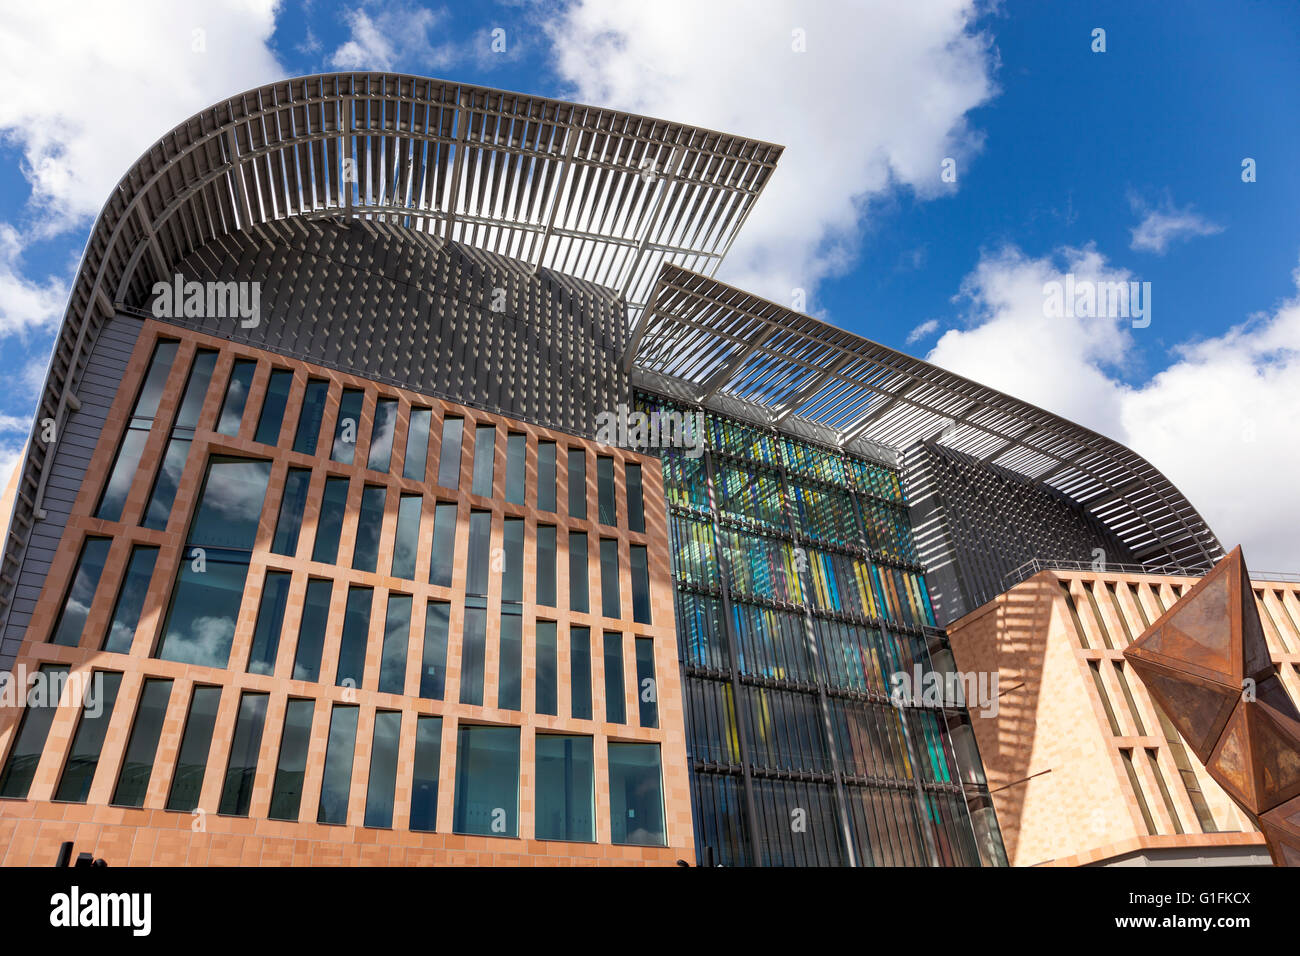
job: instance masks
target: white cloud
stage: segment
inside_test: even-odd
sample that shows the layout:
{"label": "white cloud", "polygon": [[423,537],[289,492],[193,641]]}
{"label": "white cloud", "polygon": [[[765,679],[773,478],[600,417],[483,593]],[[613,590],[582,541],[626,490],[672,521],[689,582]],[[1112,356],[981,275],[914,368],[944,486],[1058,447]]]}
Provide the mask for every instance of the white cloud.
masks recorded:
{"label": "white cloud", "polygon": [[33,281],[22,274],[20,263],[23,245],[17,230],[10,224],[0,222],[0,338],[14,334],[22,335],[32,330],[51,328],[61,316],[67,296],[67,280],[50,276],[41,281]]}
{"label": "white cloud", "polygon": [[[965,115],[995,93],[990,75],[996,58],[987,39],[970,31],[974,3],[955,0],[927,3],[802,4],[789,0],[698,2],[691,0],[622,3],[575,2],[545,28],[554,49],[558,72],[578,99],[779,143],[787,147],[781,162],[730,254],[721,277],[777,301],[790,301],[792,288],[814,289],[820,279],[852,263],[868,201],[900,185],[930,198],[953,188],[939,180],[942,159],[956,158],[959,183],[980,140],[969,127]],[[792,51],[795,29],[804,30],[806,53]]]}
{"label": "white cloud", "polygon": [[445,11],[401,4],[384,6],[372,16],[362,9],[349,11],[345,18],[350,30],[350,39],[335,49],[330,58],[331,67],[346,70],[401,70],[407,72],[423,73],[447,67],[455,60],[452,45],[432,43],[427,34],[446,18]]}
{"label": "white cloud", "polygon": [[906,338],[906,343],[910,345],[915,343],[933,334],[939,328],[939,323],[937,319],[930,319],[920,323],[911,330]]}
{"label": "white cloud", "polygon": [[1032,402],[1122,442],[1153,462],[1188,498],[1229,548],[1241,542],[1252,570],[1300,571],[1300,548],[1294,533],[1300,525],[1300,497],[1294,492],[1300,471],[1300,445],[1295,442],[1294,410],[1300,406],[1300,268],[1294,273],[1298,293],[1268,314],[1255,316],[1221,336],[1177,347],[1173,364],[1140,386],[1127,385],[1114,374],[1130,360],[1134,334],[1123,319],[1044,318],[1042,285],[1073,271],[1077,278],[1127,280],[1127,271],[1108,265],[1094,249],[1064,250],[1053,257],[1031,260],[1013,248],[985,257],[964,284],[963,293],[971,302],[971,328],[946,332],[927,358],[932,362]]}
{"label": "white cloud", "polygon": [[1131,230],[1132,238],[1130,248],[1136,251],[1145,251],[1163,255],[1171,242],[1216,234],[1222,231],[1223,227],[1207,220],[1190,206],[1179,209],[1166,200],[1160,207],[1150,207],[1139,198],[1131,196],[1130,203],[1134,210],[1143,217],[1140,223]]}

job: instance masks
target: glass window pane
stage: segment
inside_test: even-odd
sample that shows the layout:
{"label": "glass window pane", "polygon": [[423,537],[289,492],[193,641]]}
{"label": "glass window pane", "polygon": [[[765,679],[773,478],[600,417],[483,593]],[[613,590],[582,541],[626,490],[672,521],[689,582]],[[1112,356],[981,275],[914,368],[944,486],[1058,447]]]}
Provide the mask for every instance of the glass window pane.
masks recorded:
{"label": "glass window pane", "polygon": [[591,670],[591,644],[590,629],[586,627],[570,627],[570,672],[571,694],[571,716],[575,719],[584,719],[588,720],[592,718]]}
{"label": "glass window pane", "polygon": [[213,457],[208,464],[206,476],[187,540],[187,544],[251,551],[255,543],[258,525],[269,481],[270,463],[266,461]]}
{"label": "glass window pane", "polygon": [[247,555],[239,552],[211,548],[207,549],[187,549],[182,561],[160,644],[155,656],[161,659],[196,665],[223,668],[227,666],[249,565]]}
{"label": "glass window pane", "polygon": [[502,570],[502,602],[523,602],[523,565],[524,519],[507,517],[504,520],[503,536],[504,564]]}
{"label": "glass window pane", "polygon": [[401,718],[401,712],[379,711],[375,717],[364,824],[368,827],[389,828],[394,824],[392,818],[396,782]]}
{"label": "glass window pane", "polygon": [[602,456],[597,457],[598,509],[599,523],[612,526],[616,525],[615,488],[614,481],[614,463],[612,457]]}
{"label": "glass window pane", "polygon": [[442,718],[435,716],[419,716],[416,725],[416,739],[409,830],[431,832],[436,830]]}
{"label": "glass window pane", "polygon": [[353,464],[364,397],[364,391],[356,389],[345,389],[342,393],[331,452],[331,460],[345,464]]}
{"label": "glass window pane", "polygon": [[557,622],[546,620],[538,620],[535,625],[536,655],[536,684],[535,693],[537,714],[558,715],[557,696],[558,683],[557,664]]}
{"label": "glass window pane", "polygon": [[328,477],[325,483],[317,525],[312,560],[318,562],[329,564],[336,563],[343,518],[345,511],[349,487],[349,479],[345,477]]}
{"label": "glass window pane", "polygon": [[270,374],[265,396],[254,438],[256,442],[269,445],[277,445],[289,394],[292,386],[293,374],[290,370],[274,369]]}
{"label": "glass window pane", "polygon": [[585,613],[589,612],[589,593],[587,536],[585,532],[572,532],[568,534],[570,601],[571,610]]}
{"label": "glass window pane", "polygon": [[518,607],[510,608],[504,608],[500,619],[499,656],[498,708],[519,711],[521,704],[522,616]]}
{"label": "glass window pane", "polygon": [[655,668],[653,639],[637,637],[635,641],[637,680],[640,726],[650,728],[658,728],[657,683]]}
{"label": "glass window pane", "polygon": [[39,680],[27,691],[27,701],[16,736],[0,777],[0,797],[25,800],[39,762],[68,672],[66,665],[44,664],[39,667]]}
{"label": "glass window pane", "polygon": [[634,532],[644,533],[645,529],[644,516],[644,503],[641,468],[640,464],[630,462],[625,464],[625,471],[628,520],[628,529]]}
{"label": "glass window pane", "polygon": [[473,471],[471,493],[483,497],[491,497],[493,493],[495,440],[495,427],[491,425],[477,425],[475,431],[475,438]]}
{"label": "glass window pane", "polygon": [[148,372],[132,412],[132,419],[151,419],[155,417],[165,383],[170,371],[180,344],[172,340],[159,340],[155,347]]}
{"label": "glass window pane", "polygon": [[606,718],[608,722],[621,724],[626,723],[625,683],[623,669],[623,634],[607,631],[604,635],[604,681],[606,704]]}
{"label": "glass window pane", "polygon": [[360,510],[358,520],[352,565],[353,569],[374,572],[377,566],[380,538],[382,532],[386,494],[386,488],[382,486],[367,486],[363,490]]}
{"label": "glass window pane", "polygon": [[595,842],[593,741],[592,737],[540,734],[535,737],[536,768],[535,829],[536,839]]}
{"label": "glass window pane", "polygon": [[404,694],[406,667],[409,647],[412,600],[410,595],[390,593],[388,600],[378,690],[383,693]]}
{"label": "glass window pane", "polygon": [[463,419],[451,417],[444,418],[439,460],[438,484],[444,488],[459,489],[463,431]]}
{"label": "glass window pane", "polygon": [[268,569],[265,576],[247,669],[249,673],[271,675],[274,670],[286,606],[291,576],[289,572]]}
{"label": "glass window pane", "polygon": [[437,586],[450,587],[455,564],[454,552],[457,516],[457,505],[448,503],[438,503],[435,508],[435,512],[430,573],[430,583]]}
{"label": "glass window pane", "polygon": [[151,777],[163,723],[173,684],[171,679],[149,679],[144,682],[135,719],[111,803],[118,806],[142,807]]}
{"label": "glass window pane", "polygon": [[270,819],[293,821],[298,820],[316,701],[305,699],[290,699],[287,703],[279,754],[268,815]]}
{"label": "glass window pane", "polygon": [[369,470],[386,473],[390,468],[395,426],[397,421],[398,401],[394,399],[381,399],[377,400],[374,422],[372,428],[367,466]]}
{"label": "glass window pane", "polygon": [[537,506],[539,510],[551,512],[556,511],[556,443],[552,441],[538,441],[538,449]]}
{"label": "glass window pane", "polygon": [[119,521],[149,435],[148,429],[131,427],[126,431],[96,512],[96,517],[109,521]]}
{"label": "glass window pane", "polygon": [[64,646],[77,646],[81,637],[89,610],[94,598],[100,578],[106,563],[112,539],[104,538],[87,538],[83,543],[72,582],[64,601],[64,605],[49,642]]}
{"label": "glass window pane", "polygon": [[611,837],[613,844],[653,846],[666,846],[659,748],[657,744],[612,742],[608,743],[610,785]]}
{"label": "glass window pane", "polygon": [[423,482],[426,474],[428,448],[432,411],[427,408],[413,408],[410,413],[403,466],[403,477]]}
{"label": "glass window pane", "polygon": [[335,684],[339,686],[358,688],[363,686],[365,659],[368,640],[373,590],[367,587],[349,586]]}
{"label": "glass window pane", "polygon": [[119,592],[103,650],[112,653],[130,653],[147,593],[152,577],[159,549],[151,546],[139,545],[133,547],[124,578]]}
{"label": "glass window pane", "polygon": [[400,495],[391,572],[393,576],[414,580],[418,546],[419,529],[422,509],[422,495]]}
{"label": "glass window pane", "polygon": [[507,435],[506,499],[508,503],[523,505],[525,500],[526,472],[526,435],[518,433],[511,433]]}
{"label": "glass window pane", "polygon": [[196,686],[192,694],[179,753],[166,808],[173,811],[190,812],[197,807],[203,783],[221,692],[220,687]]}
{"label": "glass window pane", "polygon": [[427,604],[419,697],[442,701],[444,694],[450,603],[432,601]]}
{"label": "glass window pane", "polygon": [[647,547],[633,544],[630,548],[630,570],[633,604],[633,618],[637,623],[652,624],[649,583]]}
{"label": "glass window pane", "polygon": [[487,596],[490,565],[490,541],[491,513],[484,511],[472,511],[470,517],[468,552],[467,582],[466,589],[468,594],[483,596]]}
{"label": "glass window pane", "polygon": [[218,353],[214,350],[199,350],[194,359],[178,413],[173,427],[193,430],[197,427],[198,421],[215,366]]}
{"label": "glass window pane", "polygon": [[332,590],[332,581],[324,579],[310,579],[307,586],[297,642],[293,672],[293,679],[315,682],[319,680],[320,668]]}
{"label": "glass window pane", "polygon": [[220,434],[230,436],[238,435],[257,363],[253,360],[241,359],[234,362],[219,417],[216,430]]}
{"label": "glass window pane", "polygon": [[170,517],[175,497],[192,443],[188,438],[172,438],[168,444],[151,492],[141,524],[145,527],[155,530],[164,530]]}
{"label": "glass window pane", "polygon": [[248,816],[255,779],[269,695],[262,693],[244,692],[241,696],[232,744],[218,809],[219,815]]}
{"label": "glass window pane", "polygon": [[306,384],[292,448],[296,452],[311,455],[316,451],[329,391],[329,381],[320,379],[310,379]]}
{"label": "glass window pane", "polygon": [[466,606],[464,613],[464,624],[460,681],[460,703],[481,706],[483,701],[486,631],[486,608]]}
{"label": "glass window pane", "polygon": [[586,519],[587,515],[586,500],[586,461],[585,450],[581,448],[571,448],[568,452],[568,511],[571,518]]}
{"label": "glass window pane", "polygon": [[54,797],[56,801],[84,802],[89,793],[122,678],[121,673],[96,671],[93,675],[70,751]]}
{"label": "glass window pane", "polygon": [[520,732],[516,727],[477,726],[461,724],[458,731],[453,830],[457,833],[513,837],[518,835],[518,792]]}
{"label": "glass window pane", "polygon": [[335,705],[332,710],[317,821],[324,824],[346,824],[354,760],[359,708],[354,705]]}
{"label": "glass window pane", "polygon": [[539,525],[536,530],[536,600],[537,604],[550,607],[556,607],[556,526]]}
{"label": "glass window pane", "polygon": [[287,473],[271,549],[273,553],[288,556],[296,555],[301,527],[311,479],[311,470],[304,468],[290,468]]}
{"label": "glass window pane", "polygon": [[620,585],[618,574],[618,541],[611,539],[600,539],[600,573],[603,617],[621,618]]}

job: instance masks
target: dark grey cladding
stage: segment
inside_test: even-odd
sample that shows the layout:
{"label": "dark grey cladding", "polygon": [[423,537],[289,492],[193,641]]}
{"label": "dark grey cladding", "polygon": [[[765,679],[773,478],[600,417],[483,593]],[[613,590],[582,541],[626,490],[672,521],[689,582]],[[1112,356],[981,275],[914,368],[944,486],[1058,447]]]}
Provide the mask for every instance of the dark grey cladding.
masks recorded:
{"label": "dark grey cladding", "polygon": [[[257,326],[243,329],[238,318],[165,318],[174,323],[316,363],[583,436],[595,434],[597,413],[630,401],[629,380],[617,360],[626,340],[624,306],[614,291],[573,277],[395,225],[370,220],[308,220],[299,218],[273,222],[215,239],[200,247],[174,269],[185,281],[260,282],[260,314]],[[152,298],[130,302],[136,308],[151,312]]]}
{"label": "dark grey cladding", "polygon": [[910,447],[904,455],[904,478],[918,550],[939,626],[945,626],[1008,589],[1008,574],[1034,557],[1044,561],[1093,562],[1100,548],[1107,564],[1135,563],[1132,554],[1122,542],[1078,504],[1049,486],[928,441]]}

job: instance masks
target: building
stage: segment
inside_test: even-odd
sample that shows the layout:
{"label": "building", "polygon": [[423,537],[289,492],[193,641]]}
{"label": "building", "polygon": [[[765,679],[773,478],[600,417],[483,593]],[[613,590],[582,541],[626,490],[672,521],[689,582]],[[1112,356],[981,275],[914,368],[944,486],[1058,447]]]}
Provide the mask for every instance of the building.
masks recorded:
{"label": "building", "polygon": [[17,694],[0,709],[0,857],[6,865],[53,861],[63,841],[112,863],[690,863],[734,865],[1003,865],[1007,860],[981,756],[980,701],[922,695],[921,686],[956,669],[943,626],[1002,591],[1003,573],[1028,557],[1073,557],[1102,547],[1144,567],[1208,568],[1224,551],[1192,507],[1155,469],[1128,449],[1044,411],[711,278],[781,157],[774,144],[591,107],[409,76],[335,73],[272,84],[212,106],[161,138],[122,179],[96,224],[76,278],[16,488],[0,574],[0,668],[63,694]]}

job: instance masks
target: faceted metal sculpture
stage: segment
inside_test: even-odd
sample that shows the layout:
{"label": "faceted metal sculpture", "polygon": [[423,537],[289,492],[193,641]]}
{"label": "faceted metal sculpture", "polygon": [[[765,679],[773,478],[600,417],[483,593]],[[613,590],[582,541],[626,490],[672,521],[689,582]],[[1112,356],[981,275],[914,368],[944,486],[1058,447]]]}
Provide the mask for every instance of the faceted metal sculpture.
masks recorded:
{"label": "faceted metal sculpture", "polygon": [[1283,687],[1270,657],[1241,548],[1236,548],[1124,651],[1124,656],[1162,709],[1215,780],[1260,827],[1276,865],[1300,865],[1300,713]]}

